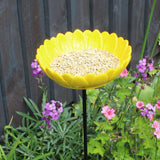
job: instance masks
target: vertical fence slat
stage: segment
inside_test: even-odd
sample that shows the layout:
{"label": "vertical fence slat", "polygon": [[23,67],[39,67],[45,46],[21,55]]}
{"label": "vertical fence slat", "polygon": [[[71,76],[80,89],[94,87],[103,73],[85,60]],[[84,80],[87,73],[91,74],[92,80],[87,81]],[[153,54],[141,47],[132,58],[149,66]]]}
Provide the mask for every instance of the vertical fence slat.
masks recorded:
{"label": "vertical fence slat", "polygon": [[109,0],[104,0],[96,1],[98,0],[93,0],[93,15],[90,16],[93,16],[93,24],[94,28],[96,28],[100,30],[101,31],[105,31],[103,30],[109,31]]}
{"label": "vertical fence slat", "polygon": [[[48,1],[49,3],[49,20],[50,36],[56,36],[58,32],[65,33],[67,30],[67,16],[66,1],[64,0],[58,1],[54,0],[50,0]],[[73,90],[62,87],[54,82],[51,83],[54,83],[54,93],[55,97],[54,98],[62,102],[66,102],[70,103],[74,100],[73,99],[72,91]],[[52,89],[53,89],[53,88],[49,88]]]}
{"label": "vertical fence slat", "polygon": [[[4,78],[3,69],[1,57],[2,55],[2,51],[0,48],[0,134],[2,134],[3,129],[5,125],[6,125],[9,120],[8,119],[8,112],[6,102],[5,88],[4,83]],[[4,10],[5,8],[4,1],[1,1],[0,4],[1,7],[0,10]],[[0,27],[1,29],[1,24]]]}
{"label": "vertical fence slat", "polygon": [[39,104],[41,101],[41,92],[39,88],[37,86],[37,79],[36,81],[32,75],[31,63],[34,59],[36,54],[36,51],[40,44],[42,44],[45,36],[44,20],[43,7],[43,2],[42,0],[26,1],[20,1],[18,0],[18,6],[19,6],[18,10],[20,15],[19,16],[20,33],[21,35],[22,53],[23,57],[25,66],[24,66],[26,78],[26,88],[29,88],[29,92],[27,96],[35,101],[35,103]]}
{"label": "vertical fence slat", "polygon": [[[2,133],[3,129],[3,128],[7,122],[6,119],[5,115],[4,104],[2,102],[2,96],[1,85],[0,87],[0,135]],[[0,80],[1,80],[1,79],[0,78]]]}
{"label": "vertical fence slat", "polygon": [[9,120],[13,114],[14,121],[14,124],[19,124],[21,117],[17,115],[15,111],[17,110],[21,111],[25,111],[24,105],[23,98],[26,94],[25,86],[24,81],[24,74],[22,58],[21,51],[18,22],[17,15],[16,0],[11,1],[7,0],[1,1],[2,5],[3,3],[3,10],[1,10],[0,17],[0,43],[1,41],[0,46],[1,62],[3,71],[4,88],[6,97],[5,96],[6,102],[6,110],[8,110],[9,118]]}
{"label": "vertical fence slat", "polygon": [[119,35],[117,36],[122,36],[124,38],[128,38],[128,1],[124,0],[114,0],[113,3],[114,3],[113,10],[113,32],[115,32]]}
{"label": "vertical fence slat", "polygon": [[78,28],[79,29],[83,30],[91,28],[90,27],[90,23],[89,19],[90,19],[89,15],[90,17],[89,12],[89,0],[71,0],[71,17],[72,27],[72,31],[73,31]]}
{"label": "vertical fence slat", "polygon": [[66,1],[64,0],[59,1],[55,0],[50,0],[48,1],[49,7],[48,5],[49,9],[49,20],[50,36],[53,37],[51,36],[55,36],[60,32],[65,33],[67,30],[67,18]]}
{"label": "vertical fence slat", "polygon": [[[89,16],[90,11],[89,4],[89,0],[73,0],[69,1],[71,2],[71,28],[73,32],[76,29],[81,29],[83,31],[87,29],[90,29],[90,14]],[[73,93],[73,99],[75,102],[79,100],[79,95],[83,95],[82,94],[81,90],[74,90]]]}
{"label": "vertical fence slat", "polygon": [[140,55],[143,43],[144,37],[144,11],[145,1],[133,1],[133,3],[132,17],[131,22],[132,20],[131,26],[131,32],[130,43],[132,46],[132,57],[131,66],[134,67],[135,67],[135,66],[137,62],[140,57]]}

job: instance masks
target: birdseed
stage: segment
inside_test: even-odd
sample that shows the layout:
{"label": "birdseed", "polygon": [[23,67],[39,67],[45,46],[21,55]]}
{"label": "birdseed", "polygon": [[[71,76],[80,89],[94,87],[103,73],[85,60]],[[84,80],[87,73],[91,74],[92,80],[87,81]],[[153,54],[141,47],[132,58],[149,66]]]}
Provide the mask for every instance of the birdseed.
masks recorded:
{"label": "birdseed", "polygon": [[105,50],[101,50],[94,48],[96,49],[73,50],[66,52],[57,57],[56,57],[51,61],[50,65],[52,69],[60,74],[68,73],[74,76],[84,76],[90,73],[96,74],[97,75],[103,73],[105,73],[108,69],[113,68],[115,68],[114,69],[118,67],[120,63],[120,61],[115,55],[110,53]]}

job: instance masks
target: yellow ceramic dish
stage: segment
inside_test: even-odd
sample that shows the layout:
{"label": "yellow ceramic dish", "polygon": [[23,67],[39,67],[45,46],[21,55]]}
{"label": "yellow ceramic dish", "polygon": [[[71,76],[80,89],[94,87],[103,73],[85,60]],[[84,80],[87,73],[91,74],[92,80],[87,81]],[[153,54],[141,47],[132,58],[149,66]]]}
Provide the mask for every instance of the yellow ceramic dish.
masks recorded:
{"label": "yellow ceramic dish", "polygon": [[[68,31],[64,34],[60,33],[58,33],[56,37],[52,37],[50,40],[46,39],[43,45],[40,45],[40,46],[37,50],[36,58],[40,66],[47,76],[63,87],[74,89],[82,89],[97,88],[104,85],[108,83],[118,76],[127,66],[129,63],[131,59],[131,55],[132,49],[130,45],[129,44],[128,40],[125,40],[121,37],[116,37],[118,36],[114,33],[109,34],[109,33],[105,31],[101,33],[99,30],[89,31],[91,30],[86,30],[83,32],[78,29],[73,32],[73,33]],[[84,76],[74,76],[70,74],[66,73],[62,74],[62,75],[54,71],[50,66],[51,61],[56,57],[65,52],[75,50],[81,50],[86,49],[88,48],[95,48],[105,50],[111,53],[112,53],[120,59],[120,65],[115,69],[111,68],[104,73],[96,75],[91,73]]]}

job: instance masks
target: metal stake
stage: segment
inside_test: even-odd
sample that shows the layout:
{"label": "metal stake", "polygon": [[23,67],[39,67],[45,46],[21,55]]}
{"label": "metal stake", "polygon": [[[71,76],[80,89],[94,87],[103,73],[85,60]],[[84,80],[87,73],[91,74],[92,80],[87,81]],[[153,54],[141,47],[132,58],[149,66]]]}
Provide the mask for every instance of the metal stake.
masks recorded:
{"label": "metal stake", "polygon": [[84,140],[84,160],[87,160],[87,119],[86,106],[86,102],[87,98],[86,94],[86,90],[82,90],[82,94],[83,104],[83,126]]}

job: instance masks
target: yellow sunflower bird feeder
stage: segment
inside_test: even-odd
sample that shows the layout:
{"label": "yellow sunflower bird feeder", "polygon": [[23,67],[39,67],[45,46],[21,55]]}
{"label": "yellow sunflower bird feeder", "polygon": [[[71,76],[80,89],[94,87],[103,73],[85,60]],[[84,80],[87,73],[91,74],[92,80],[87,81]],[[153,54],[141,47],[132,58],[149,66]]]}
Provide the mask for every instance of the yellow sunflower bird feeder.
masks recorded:
{"label": "yellow sunflower bird feeder", "polygon": [[46,39],[43,44],[37,50],[36,58],[40,66],[47,76],[63,87],[74,89],[82,89],[97,88],[102,86],[108,83],[118,76],[127,66],[131,59],[131,55],[132,49],[129,44],[128,40],[125,40],[121,37],[119,37],[114,33],[109,34],[109,33],[105,31],[101,33],[99,30],[95,29],[94,31],[86,30],[83,32],[78,29],[73,32],[73,33],[68,31],[64,34],[58,33],[56,37],[52,37],[50,40]]}

